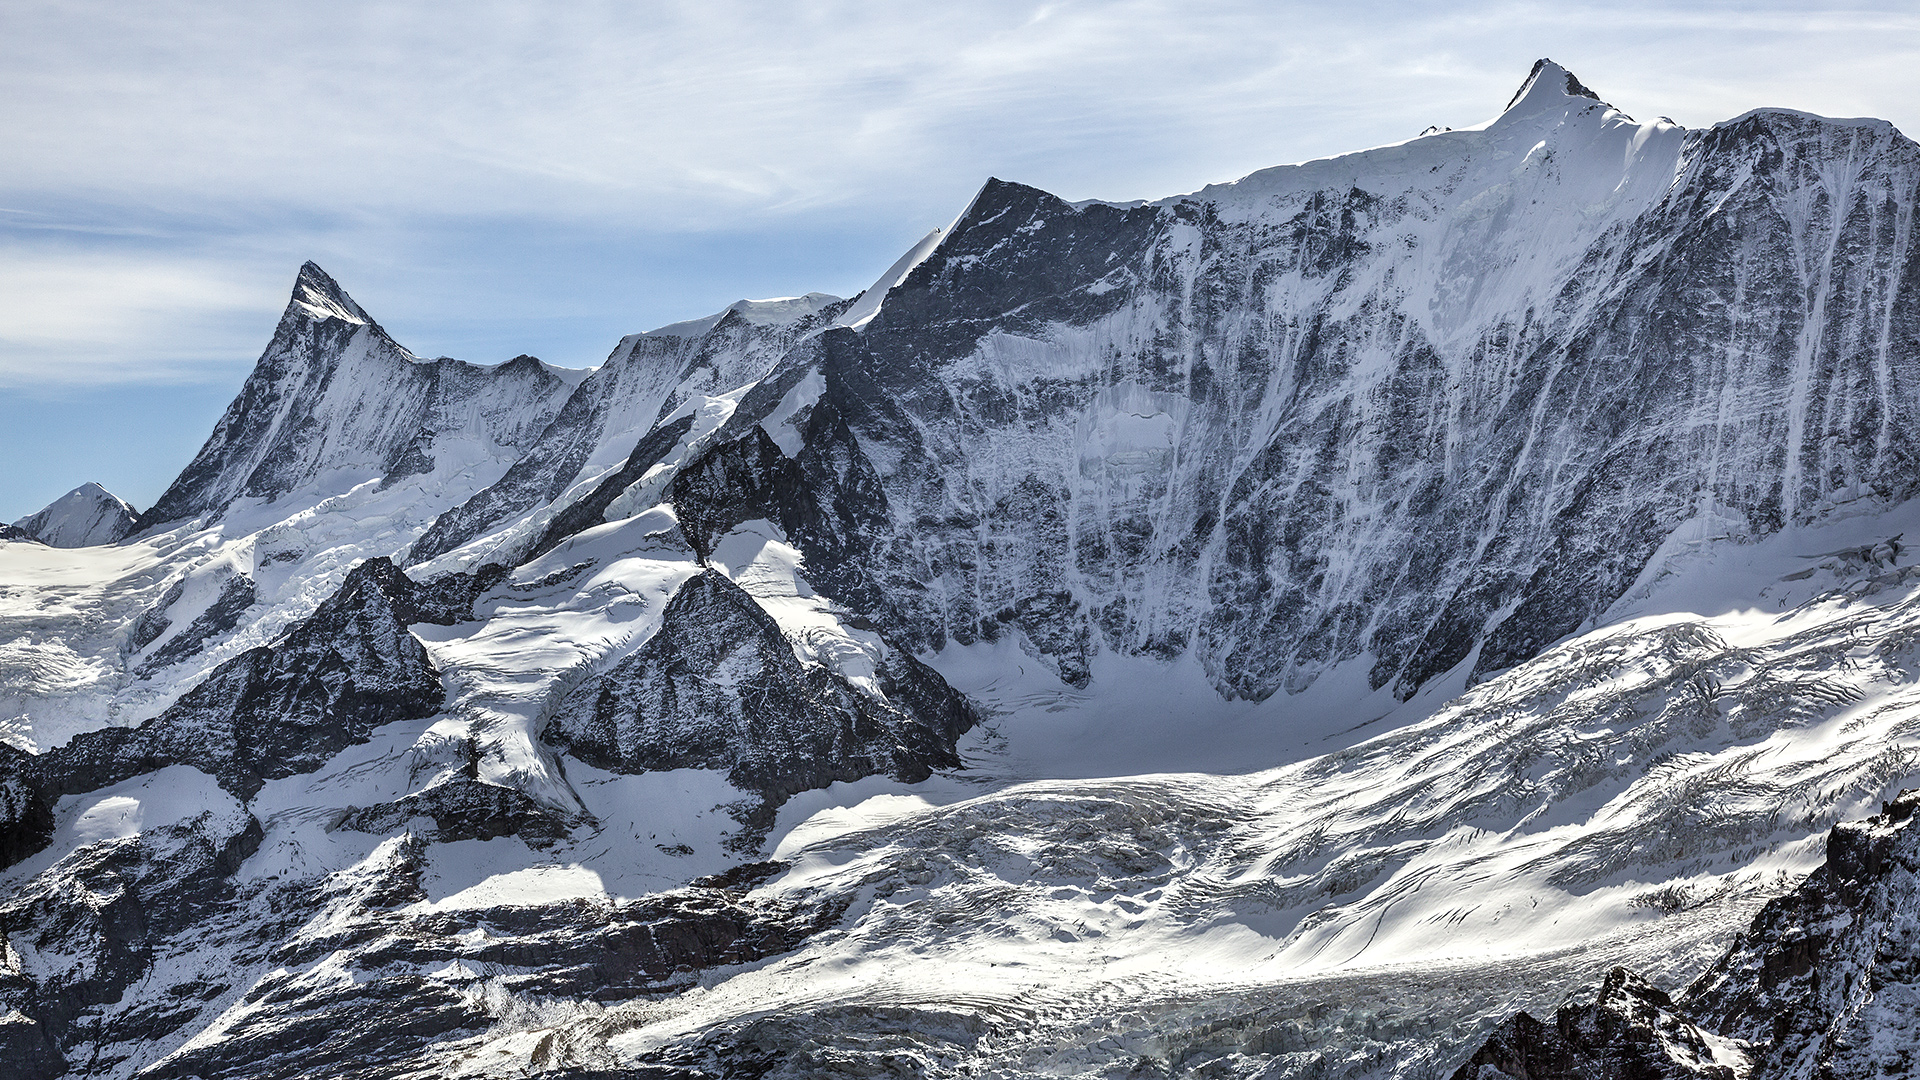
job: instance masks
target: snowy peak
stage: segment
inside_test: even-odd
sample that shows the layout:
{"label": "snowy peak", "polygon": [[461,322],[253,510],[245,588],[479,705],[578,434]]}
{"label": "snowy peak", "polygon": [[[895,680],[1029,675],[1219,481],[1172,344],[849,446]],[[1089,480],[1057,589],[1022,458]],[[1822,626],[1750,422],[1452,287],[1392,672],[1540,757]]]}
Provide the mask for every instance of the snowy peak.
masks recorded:
{"label": "snowy peak", "polygon": [[369,326],[374,321],[344,290],[336,281],[314,262],[308,261],[301,266],[283,321],[292,317],[316,320],[334,319]]}
{"label": "snowy peak", "polygon": [[1543,57],[1535,63],[1527,78],[1503,110],[1503,114],[1529,114],[1564,105],[1569,98],[1584,98],[1599,102],[1600,98],[1595,92],[1580,82],[1569,70]]}
{"label": "snowy peak", "polygon": [[69,492],[38,512],[13,524],[48,546],[68,548],[87,547],[114,543],[131,531],[137,516],[132,507],[96,483],[89,482]]}
{"label": "snowy peak", "polygon": [[311,499],[323,499],[377,479],[381,489],[409,477],[445,472],[448,476],[490,479],[546,426],[576,383],[526,355],[490,368],[451,359],[422,361],[396,342],[318,266],[309,261],[301,268],[283,318],[250,376],[197,456],[141,520],[141,528],[208,515],[219,518],[237,498],[275,504],[300,489]]}

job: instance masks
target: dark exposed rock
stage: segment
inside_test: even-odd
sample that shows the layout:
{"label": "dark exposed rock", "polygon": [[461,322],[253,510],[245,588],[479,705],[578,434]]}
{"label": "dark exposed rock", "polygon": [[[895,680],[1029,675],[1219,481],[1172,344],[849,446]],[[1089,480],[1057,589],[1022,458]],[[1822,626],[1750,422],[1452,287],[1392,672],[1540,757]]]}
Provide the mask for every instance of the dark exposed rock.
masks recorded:
{"label": "dark exposed rock", "polygon": [[[235,574],[226,580],[214,601],[185,628],[164,642],[143,665],[144,670],[152,671],[186,660],[197,654],[211,639],[235,628],[246,610],[253,605],[257,597],[256,588],[251,578],[243,574]],[[178,598],[178,593],[171,590],[161,604],[143,614],[133,629],[133,640],[139,648],[150,643],[168,628],[164,607]]]}
{"label": "dark exposed rock", "polygon": [[253,649],[222,665],[161,715],[135,728],[109,728],[83,733],[61,748],[32,760],[32,781],[49,796],[89,791],[173,764],[190,764],[216,777],[225,789],[246,800],[267,780],[313,770],[384,723],[429,716],[439,708],[444,692],[436,669],[406,627],[415,617],[412,583],[383,557],[356,566],[331,598],[273,645]]}
{"label": "dark exposed rock", "polygon": [[1677,1012],[1669,995],[1622,968],[1614,968],[1599,986],[1577,993],[1558,1009],[1551,1026],[1523,1012],[1515,1015],[1453,1074],[1453,1080],[1643,1080],[1742,1080],[1747,1062],[1740,1050],[1710,1036]]}
{"label": "dark exposed rock", "polygon": [[134,650],[143,649],[164,634],[173,625],[168,610],[184,596],[185,578],[174,582],[151,607],[147,608],[133,623],[129,633],[129,641]]}
{"label": "dark exposed rock", "polygon": [[1920,834],[1913,826],[1920,791],[1906,791],[1866,821],[1837,824],[1828,834],[1827,862],[1790,893],[1768,902],[1719,963],[1688,988],[1684,1004],[1707,1025],[1755,1044],[1760,1077],[1846,1079],[1920,1074]]}
{"label": "dark exposed rock", "polygon": [[[880,478],[837,408],[823,401],[810,409],[801,428],[802,446],[790,459],[755,420],[805,368],[804,364],[770,379],[770,392],[743,403],[721,438],[679,471],[666,491],[689,544],[704,561],[720,538],[747,520],[764,519],[774,522],[804,555],[810,586],[852,609],[896,641],[916,650],[938,645],[921,622],[902,616],[901,598],[924,595],[922,583],[897,571],[881,554],[889,543],[892,517]],[[833,365],[837,354],[857,346],[854,334],[831,330],[801,358]]]}
{"label": "dark exposed rock", "polygon": [[0,867],[8,866],[45,847],[51,838],[54,827],[52,803],[34,780],[33,755],[0,741]]}
{"label": "dark exposed rock", "polygon": [[[419,898],[417,841],[376,881],[358,883],[355,896],[323,891],[293,906],[337,911],[324,933],[302,932],[261,959],[273,966],[241,999],[263,1007],[242,1017],[230,1036],[180,1051],[141,1074],[151,1078],[374,1077],[416,1075],[424,1054],[438,1042],[486,1032],[497,1020],[485,996],[474,992],[483,971],[492,995],[513,999],[576,997],[606,1003],[668,995],[687,989],[701,969],[752,961],[790,951],[840,919],[846,902],[764,898],[735,888],[697,886],[623,902],[568,901],[541,905],[423,913],[399,908]],[[349,983],[309,975],[309,966],[332,957],[351,966],[357,976]],[[764,875],[762,867],[748,867],[735,885]]]}
{"label": "dark exposed rock", "polygon": [[1718,961],[1675,1000],[1617,968],[1591,1000],[1577,993],[1561,1008],[1552,1027],[1518,1013],[1455,1074],[1455,1080],[1508,1076],[1520,1080],[1558,1080],[1563,1077],[1709,1077],[1744,1080],[1856,1080],[1920,1074],[1920,850],[1920,834],[1912,827],[1920,790],[1904,792],[1867,821],[1838,824],[1829,832],[1827,861],[1790,892],[1768,902]]}
{"label": "dark exposed rock", "polygon": [[[1535,63],[1527,78],[1507,104],[1506,109],[1511,109],[1523,99],[1541,76],[1542,70],[1557,69],[1550,59],[1542,58]],[[1583,97],[1598,101],[1598,95],[1579,81],[1570,71],[1555,70],[1550,73],[1562,79],[1561,89],[1565,95]]]}
{"label": "dark exposed rock", "polygon": [[15,525],[0,523],[0,542],[12,542],[41,543],[30,533]]}
{"label": "dark exposed rock", "polygon": [[[407,626],[417,623],[451,624],[469,618],[475,600],[507,577],[507,567],[485,566],[472,574],[449,574],[417,584],[385,558],[374,558],[351,570],[335,594],[273,645],[251,650],[223,664],[159,716],[135,728],[105,728],[77,735],[67,745],[37,756],[0,743],[0,866],[10,865],[45,846],[52,829],[51,803],[62,795],[90,791],[175,764],[191,765],[216,777],[225,790],[249,800],[266,780],[311,771],[382,724],[428,716],[438,710],[444,696],[439,674]],[[503,795],[471,793],[456,804],[440,805],[451,793],[434,796],[421,813],[448,819],[442,828],[462,836],[496,835],[511,821],[523,822],[536,835],[558,835],[565,827],[516,792]],[[243,589],[222,591],[252,598],[250,581]],[[164,603],[137,622],[163,616]],[[192,625],[212,624],[204,615]]]}
{"label": "dark exposed rock", "polygon": [[[872,461],[893,520],[856,550],[901,622],[888,633],[918,649],[998,631],[998,614],[1069,592],[1068,617],[1028,641],[1073,680],[1089,647],[1161,656],[1193,649],[1221,691],[1247,699],[1303,689],[1336,662],[1372,656],[1371,682],[1406,695],[1477,654],[1473,677],[1504,670],[1581,627],[1626,591],[1673,530],[1711,504],[1753,538],[1810,518],[1848,483],[1896,501],[1917,492],[1910,385],[1920,378],[1919,324],[1920,250],[1900,223],[1919,197],[1920,149],[1894,131],[1767,111],[1675,139],[1676,159],[1646,162],[1664,193],[1597,236],[1537,308],[1480,312],[1474,340],[1440,341],[1435,318],[1407,314],[1388,281],[1408,268],[1400,225],[1417,212],[1370,181],[1276,195],[1255,213],[1230,191],[1139,207],[1074,206],[1020,185],[991,181],[940,245],[897,287],[864,333],[828,331],[824,397]],[[1094,455],[1075,425],[1163,416],[1167,449]],[[1740,406],[1708,432],[1686,418],[1738,385]],[[1601,108],[1575,79],[1564,88],[1569,110]],[[1807,223],[1784,217],[1786,204],[1818,207]],[[1810,163],[1845,159],[1844,178]]]}
{"label": "dark exposed rock", "polygon": [[435,827],[428,838],[436,842],[488,840],[503,836],[515,836],[536,846],[565,838],[570,824],[563,816],[517,789],[499,786],[463,776],[452,779],[384,804],[348,809],[333,826],[382,836],[402,828],[415,818],[432,818]]}
{"label": "dark exposed rock", "polygon": [[[247,815],[238,828],[209,811],[181,824],[149,829],[136,836],[99,841],[80,848],[0,901],[0,936],[45,956],[71,957],[72,962],[39,972],[31,981],[0,975],[0,1012],[17,1011],[38,1027],[11,1027],[0,1036],[23,1041],[30,1061],[36,1033],[56,1053],[81,1015],[94,1006],[115,1002],[151,968],[156,951],[166,939],[203,921],[233,896],[229,878],[257,848],[263,835],[258,821]],[[146,1038],[162,1036],[194,1016],[189,1014],[148,1014],[138,1020],[145,1030],[128,1033]]]}
{"label": "dark exposed rock", "polygon": [[773,803],[799,791],[883,772],[910,781],[926,778],[933,768],[959,765],[953,741],[973,723],[971,709],[937,674],[895,649],[877,674],[887,701],[878,700],[818,665],[802,665],[776,624],[751,597],[718,572],[708,571],[687,580],[668,603],[658,632],[642,648],[603,675],[580,686],[559,704],[542,737],[591,765],[623,772],[693,768],[725,769],[735,786],[762,793]]}
{"label": "dark exposed rock", "polygon": [[692,417],[683,417],[678,420],[656,427],[640,440],[622,467],[596,486],[591,493],[557,513],[540,539],[527,555],[528,559],[536,558],[572,535],[603,522],[605,513],[610,504],[633,483],[637,481],[682,439],[692,429]]}
{"label": "dark exposed rock", "polygon": [[440,575],[424,582],[415,582],[395,568],[385,587],[395,599],[397,615],[407,624],[425,623],[439,625],[453,625],[474,618],[474,604],[484,595],[505,581],[511,572],[509,567],[497,564],[485,564],[470,573],[451,573]]}
{"label": "dark exposed rock", "polygon": [[19,1080],[49,1080],[66,1072],[65,1063],[44,1024],[16,1010],[0,1017],[0,1062],[5,1062],[11,1076]]}

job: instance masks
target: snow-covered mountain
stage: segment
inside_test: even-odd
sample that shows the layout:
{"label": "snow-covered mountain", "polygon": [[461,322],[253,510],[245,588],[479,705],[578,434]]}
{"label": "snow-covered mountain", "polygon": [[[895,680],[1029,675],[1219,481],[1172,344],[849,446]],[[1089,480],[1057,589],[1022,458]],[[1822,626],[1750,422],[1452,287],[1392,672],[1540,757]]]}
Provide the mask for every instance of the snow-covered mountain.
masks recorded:
{"label": "snow-covered mountain", "polygon": [[[1493,120],[1144,204],[1074,203],[997,179],[857,296],[759,299],[622,340],[592,372],[414,358],[315,265],[303,267],[275,337],[200,454],[119,544],[0,543],[0,1057],[35,1077],[914,1075],[1394,1077],[1569,1075],[1797,1076],[1811,1053],[1851,1077],[1897,1061],[1860,1041],[1903,1025],[1891,992],[1869,1014],[1831,979],[1912,980],[1884,942],[1916,916],[1905,881],[1824,853],[1920,772],[1914,662],[1920,583],[1902,539],[1916,527],[1920,149],[1888,125],[1765,109],[1701,131],[1627,117],[1546,60]],[[1820,939],[1841,920],[1890,929]],[[1868,833],[1906,836],[1893,808]]]}
{"label": "snow-covered mountain", "polygon": [[420,361],[396,343],[315,264],[304,264],[273,340],[202,450],[140,521],[143,529],[192,517],[222,517],[237,500],[274,504],[298,492],[345,491],[370,480],[386,487],[412,477],[468,474],[497,459],[514,460],[550,421],[582,373],[557,371],[526,355],[489,369],[453,360]]}
{"label": "snow-covered mountain", "polygon": [[12,526],[34,540],[57,547],[83,547],[115,543],[133,531],[138,515],[131,506],[96,483],[89,482],[69,492],[34,514],[15,522]]}

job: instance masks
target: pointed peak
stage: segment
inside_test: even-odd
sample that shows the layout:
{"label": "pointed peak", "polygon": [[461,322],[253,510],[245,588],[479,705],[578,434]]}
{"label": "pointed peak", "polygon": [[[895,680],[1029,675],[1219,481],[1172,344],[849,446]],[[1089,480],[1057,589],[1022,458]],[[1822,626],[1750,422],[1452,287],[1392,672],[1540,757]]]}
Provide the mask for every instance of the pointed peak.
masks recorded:
{"label": "pointed peak", "polygon": [[130,513],[133,512],[130,504],[112,493],[102,485],[96,482],[89,481],[69,492],[64,498],[69,499],[80,498],[106,504],[116,505],[127,509]]}
{"label": "pointed peak", "polygon": [[49,546],[68,548],[114,543],[130,532],[137,516],[132,507],[97,483],[88,482],[66,493],[35,514],[14,523],[14,527],[23,530],[33,538]]}
{"label": "pointed peak", "polygon": [[334,319],[361,324],[372,324],[373,320],[341,287],[336,281],[314,262],[308,261],[300,267],[287,310],[287,315],[298,315],[317,320]]}
{"label": "pointed peak", "polygon": [[1528,76],[1503,110],[1503,114],[1519,111],[1531,113],[1550,106],[1562,104],[1569,98],[1586,98],[1597,102],[1601,99],[1593,90],[1583,84],[1567,69],[1547,58],[1543,58],[1536,61]]}

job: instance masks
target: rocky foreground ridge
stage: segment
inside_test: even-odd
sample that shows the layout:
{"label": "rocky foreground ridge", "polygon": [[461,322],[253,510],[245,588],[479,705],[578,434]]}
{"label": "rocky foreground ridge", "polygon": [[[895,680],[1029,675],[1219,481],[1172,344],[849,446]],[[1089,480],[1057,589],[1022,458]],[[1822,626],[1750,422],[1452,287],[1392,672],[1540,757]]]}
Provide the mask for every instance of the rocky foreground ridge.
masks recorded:
{"label": "rocky foreground ridge", "polygon": [[1906,1076],[1920,1074],[1920,830],[1913,823],[1920,791],[1905,791],[1868,820],[1838,825],[1827,835],[1827,862],[1791,892],[1769,901],[1721,959],[1678,995],[1671,996],[1617,967],[1598,986],[1577,991],[1557,1012],[1551,1025],[1519,1012],[1454,1074],[1455,1080],[1644,1080],[1682,1078],[1741,1080]]}

